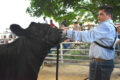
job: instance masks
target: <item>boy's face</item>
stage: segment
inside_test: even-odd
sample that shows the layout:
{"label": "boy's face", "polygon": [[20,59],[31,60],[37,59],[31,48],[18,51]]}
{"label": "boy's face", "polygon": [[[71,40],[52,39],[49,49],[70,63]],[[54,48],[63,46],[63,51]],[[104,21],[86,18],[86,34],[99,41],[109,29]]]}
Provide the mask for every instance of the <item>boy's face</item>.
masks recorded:
{"label": "boy's face", "polygon": [[98,17],[98,21],[101,22],[102,22],[111,18],[111,15],[110,14],[106,14],[104,10],[99,10]]}

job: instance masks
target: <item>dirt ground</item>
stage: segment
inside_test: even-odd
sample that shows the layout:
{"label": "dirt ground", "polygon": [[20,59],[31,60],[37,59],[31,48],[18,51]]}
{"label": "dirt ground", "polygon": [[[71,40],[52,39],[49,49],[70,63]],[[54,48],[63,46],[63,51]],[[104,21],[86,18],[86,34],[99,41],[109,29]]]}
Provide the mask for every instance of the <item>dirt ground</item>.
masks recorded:
{"label": "dirt ground", "polygon": [[[83,80],[87,77],[88,77],[89,70],[89,66],[84,66],[76,65],[64,64],[63,66],[63,64],[59,66],[59,79],[57,80]],[[41,69],[38,75],[38,80],[56,80],[56,65],[51,65],[53,66],[45,66],[42,68]],[[111,80],[120,80],[120,68],[115,68],[111,78]]]}

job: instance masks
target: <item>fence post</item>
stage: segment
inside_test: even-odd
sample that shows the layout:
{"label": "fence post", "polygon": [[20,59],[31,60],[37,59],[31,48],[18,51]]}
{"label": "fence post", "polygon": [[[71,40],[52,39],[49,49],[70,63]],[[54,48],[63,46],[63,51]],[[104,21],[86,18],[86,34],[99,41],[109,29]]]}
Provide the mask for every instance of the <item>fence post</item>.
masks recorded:
{"label": "fence post", "polygon": [[61,61],[62,65],[63,63],[63,45],[62,47],[63,43],[60,43],[60,49]]}

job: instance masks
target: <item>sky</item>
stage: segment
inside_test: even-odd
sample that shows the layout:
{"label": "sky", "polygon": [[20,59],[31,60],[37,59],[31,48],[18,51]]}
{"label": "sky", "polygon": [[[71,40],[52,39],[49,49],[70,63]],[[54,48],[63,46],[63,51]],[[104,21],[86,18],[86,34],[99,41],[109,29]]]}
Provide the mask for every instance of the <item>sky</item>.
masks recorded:
{"label": "sky", "polygon": [[[27,13],[26,14],[26,9],[29,5],[29,0],[1,0],[0,5],[0,32],[1,34],[4,30],[5,31],[6,28],[9,28],[10,25],[16,23],[14,24],[18,24],[23,28],[27,28],[29,26],[30,22],[34,21],[35,22],[39,22],[43,21],[43,18],[42,17],[38,18],[29,17],[31,16]],[[49,20],[49,18],[46,19]]]}

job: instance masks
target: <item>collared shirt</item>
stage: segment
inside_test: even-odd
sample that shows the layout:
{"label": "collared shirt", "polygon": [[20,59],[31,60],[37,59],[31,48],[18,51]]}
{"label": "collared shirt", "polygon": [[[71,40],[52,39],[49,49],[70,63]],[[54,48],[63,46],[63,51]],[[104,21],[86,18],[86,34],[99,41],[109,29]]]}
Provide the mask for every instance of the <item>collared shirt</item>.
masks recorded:
{"label": "collared shirt", "polygon": [[86,42],[91,42],[91,45],[89,51],[89,57],[92,58],[96,58],[105,59],[107,60],[114,59],[115,54],[115,50],[112,50],[104,48],[100,46],[93,42],[96,41],[101,44],[105,46],[112,46],[114,43],[115,38],[117,35],[117,31],[116,33],[115,27],[112,20],[108,19],[110,20],[107,20],[103,22],[102,22],[95,28],[91,30],[87,31],[76,31],[68,30],[67,32],[67,36],[73,40],[81,41]]}

